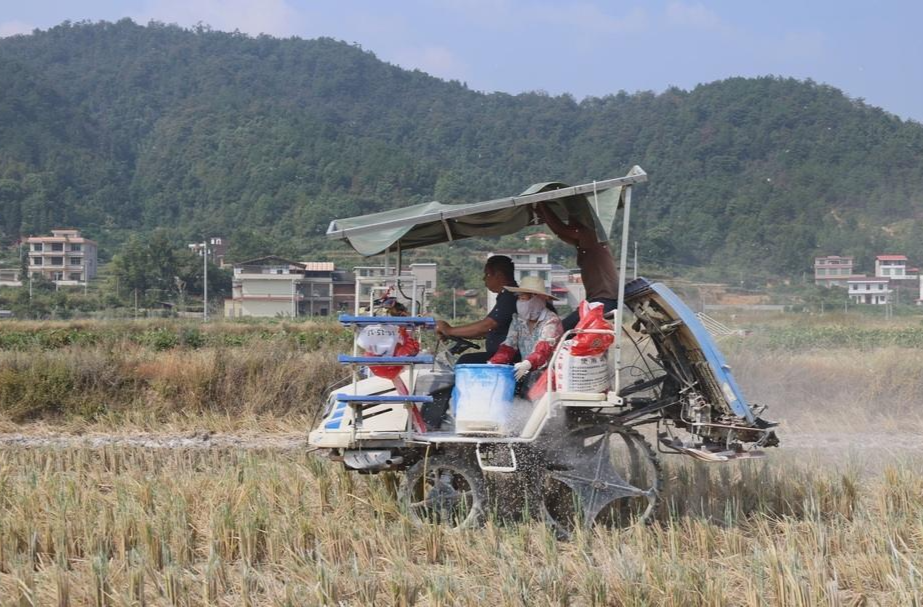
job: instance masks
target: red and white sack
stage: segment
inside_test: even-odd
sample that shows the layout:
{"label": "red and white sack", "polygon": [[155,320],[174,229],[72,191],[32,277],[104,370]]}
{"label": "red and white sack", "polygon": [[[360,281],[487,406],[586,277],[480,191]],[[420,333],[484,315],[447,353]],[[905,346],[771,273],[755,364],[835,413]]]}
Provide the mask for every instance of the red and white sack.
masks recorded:
{"label": "red and white sack", "polygon": [[[363,348],[367,356],[381,357],[388,356],[405,357],[414,356],[420,352],[420,344],[404,326],[382,324],[380,325],[369,325],[362,330],[357,339],[358,346]],[[374,375],[388,379],[395,379],[403,371],[403,366],[369,366],[370,370]]]}
{"label": "red and white sack", "polygon": [[364,350],[368,356],[392,356],[396,347],[400,341],[400,326],[396,325],[380,324],[364,326],[359,332],[357,339],[358,346]]}
{"label": "red and white sack", "polygon": [[[586,333],[575,335],[572,339],[571,349],[575,356],[587,356],[604,354],[615,339],[611,334],[602,334]],[[598,302],[590,302],[582,301],[578,308],[579,320],[574,329],[602,330],[611,331],[612,327],[609,322],[604,319],[603,304]]]}

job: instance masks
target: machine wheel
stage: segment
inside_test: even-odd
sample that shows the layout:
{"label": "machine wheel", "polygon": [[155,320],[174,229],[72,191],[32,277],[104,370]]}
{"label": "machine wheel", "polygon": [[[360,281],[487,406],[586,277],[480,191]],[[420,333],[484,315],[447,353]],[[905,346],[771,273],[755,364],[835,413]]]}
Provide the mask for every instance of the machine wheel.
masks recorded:
{"label": "machine wheel", "polygon": [[548,462],[542,483],[544,518],[565,536],[578,525],[590,526],[599,523],[622,527],[647,520],[652,513],[662,486],[662,470],[654,450],[644,437],[635,430],[621,426],[606,424],[579,426],[565,434],[546,455]]}
{"label": "machine wheel", "polygon": [[410,517],[417,523],[433,523],[444,524],[456,529],[472,528],[479,525],[482,521],[487,502],[487,491],[483,474],[475,462],[456,453],[451,454],[442,453],[422,459],[406,470],[398,496]]}

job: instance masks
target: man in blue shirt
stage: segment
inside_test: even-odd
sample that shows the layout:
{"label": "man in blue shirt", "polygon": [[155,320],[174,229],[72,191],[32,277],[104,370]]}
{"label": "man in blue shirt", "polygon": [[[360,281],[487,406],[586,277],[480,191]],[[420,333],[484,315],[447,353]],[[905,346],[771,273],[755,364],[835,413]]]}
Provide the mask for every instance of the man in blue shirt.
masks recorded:
{"label": "man in blue shirt", "polygon": [[470,353],[460,356],[456,364],[484,364],[494,354],[506,338],[513,315],[516,311],[517,296],[505,288],[516,286],[513,261],[508,256],[494,255],[487,260],[484,270],[484,285],[492,292],[497,294],[495,305],[484,319],[469,324],[453,327],[443,320],[437,321],[436,330],[439,335],[466,338],[485,338],[485,352]]}

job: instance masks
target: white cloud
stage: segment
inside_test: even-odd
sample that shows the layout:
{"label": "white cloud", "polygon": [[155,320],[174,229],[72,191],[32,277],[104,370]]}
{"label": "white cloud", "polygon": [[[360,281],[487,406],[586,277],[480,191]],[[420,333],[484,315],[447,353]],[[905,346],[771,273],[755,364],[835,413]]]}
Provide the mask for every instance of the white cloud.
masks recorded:
{"label": "white cloud", "polygon": [[7,37],[19,34],[30,34],[35,28],[35,27],[20,21],[13,20],[0,23],[0,38]]}
{"label": "white cloud", "polygon": [[435,76],[446,79],[466,80],[468,71],[466,64],[457,57],[450,49],[440,46],[427,46],[425,47],[400,49],[394,53],[394,61],[399,65],[408,69],[418,69]]}
{"label": "white cloud", "polygon": [[299,12],[285,0],[151,0],[145,6],[141,14],[136,17],[143,23],[152,20],[189,26],[201,23],[221,31],[232,31],[237,30],[252,35],[267,34],[281,37],[295,35],[301,30],[302,20]]}
{"label": "white cloud", "polygon": [[725,27],[720,17],[715,13],[706,8],[701,4],[686,4],[682,2],[671,2],[666,9],[666,13],[667,21],[673,25],[690,28],[711,30],[724,29]]}

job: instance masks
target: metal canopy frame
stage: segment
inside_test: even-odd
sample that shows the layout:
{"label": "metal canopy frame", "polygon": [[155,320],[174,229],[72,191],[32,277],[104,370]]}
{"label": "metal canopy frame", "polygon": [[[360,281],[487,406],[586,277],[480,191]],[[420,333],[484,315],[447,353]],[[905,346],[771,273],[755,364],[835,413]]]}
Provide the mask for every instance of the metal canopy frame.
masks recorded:
{"label": "metal canopy frame", "polygon": [[[597,192],[619,186],[629,186],[647,181],[647,173],[636,164],[626,176],[522,196],[507,197],[458,206],[462,208],[425,213],[415,217],[388,220],[377,223],[349,228],[339,228],[336,220],[331,221],[326,234],[329,239],[345,240],[352,236],[375,232],[382,230],[418,225],[435,222],[442,222],[445,227],[450,243],[453,239],[446,220],[513,207],[537,204],[541,202]],[[388,249],[393,250],[393,246]]]}

